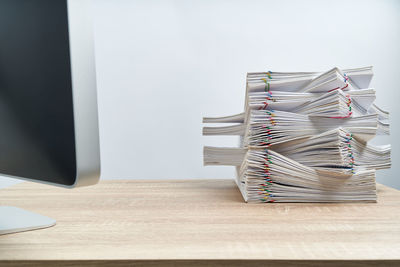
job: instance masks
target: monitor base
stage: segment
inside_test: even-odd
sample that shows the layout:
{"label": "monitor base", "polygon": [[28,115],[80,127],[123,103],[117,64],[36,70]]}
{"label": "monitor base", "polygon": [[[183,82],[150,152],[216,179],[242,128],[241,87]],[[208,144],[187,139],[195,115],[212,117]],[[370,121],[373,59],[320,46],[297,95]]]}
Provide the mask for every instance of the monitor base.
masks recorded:
{"label": "monitor base", "polygon": [[0,206],[0,235],[39,229],[50,227],[56,224],[55,220],[38,214],[27,211],[19,208],[7,206]]}

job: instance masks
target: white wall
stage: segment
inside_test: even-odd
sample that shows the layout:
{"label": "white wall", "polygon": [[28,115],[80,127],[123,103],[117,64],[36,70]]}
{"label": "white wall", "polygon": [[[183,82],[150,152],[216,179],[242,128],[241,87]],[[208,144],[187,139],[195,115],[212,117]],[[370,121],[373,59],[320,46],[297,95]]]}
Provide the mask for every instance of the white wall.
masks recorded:
{"label": "white wall", "polygon": [[102,167],[102,179],[230,178],[235,174],[231,167],[202,167],[202,145],[237,145],[237,138],[215,137],[201,137],[201,118],[205,115],[227,115],[241,112],[243,108],[246,72],[270,70],[275,71],[305,71],[326,70],[336,66],[347,68],[374,65],[375,75],[372,84],[377,90],[377,104],[391,112],[391,137],[384,140],[393,144],[393,166],[391,170],[378,172],[378,182],[400,188],[400,181],[396,175],[399,171],[400,141],[394,137],[400,136],[400,122],[397,116],[400,111],[400,67],[400,1],[232,1],[224,0],[168,1],[96,0],[95,8],[96,45]]}

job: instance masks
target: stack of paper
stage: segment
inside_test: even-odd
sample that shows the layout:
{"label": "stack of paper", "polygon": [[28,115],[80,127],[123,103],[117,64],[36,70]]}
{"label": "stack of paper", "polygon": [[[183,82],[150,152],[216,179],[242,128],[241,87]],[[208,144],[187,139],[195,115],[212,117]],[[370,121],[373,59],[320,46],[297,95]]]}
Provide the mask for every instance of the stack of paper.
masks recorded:
{"label": "stack of paper", "polygon": [[285,73],[279,72],[249,73],[247,77],[245,111],[239,114],[222,117],[205,117],[203,123],[229,124],[221,126],[203,127],[203,135],[241,135],[240,147],[232,148],[204,147],[204,165],[222,165],[237,166],[237,183],[246,201],[277,202],[315,202],[368,201],[376,201],[375,178],[375,169],[391,168],[390,145],[380,146],[373,146],[368,143],[376,134],[389,134],[388,113],[375,105],[375,90],[368,87],[373,74],[371,67],[342,70],[335,68],[324,73],[312,72]]}

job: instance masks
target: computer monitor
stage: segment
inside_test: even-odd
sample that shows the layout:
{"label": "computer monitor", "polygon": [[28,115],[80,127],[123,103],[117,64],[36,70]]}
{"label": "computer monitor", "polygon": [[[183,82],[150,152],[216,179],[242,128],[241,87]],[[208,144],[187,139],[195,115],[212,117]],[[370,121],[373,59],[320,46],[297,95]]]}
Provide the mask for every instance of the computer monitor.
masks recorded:
{"label": "computer monitor", "polygon": [[[69,188],[97,184],[100,174],[100,160],[94,47],[90,0],[0,0],[0,174],[9,177],[38,182]],[[13,207],[0,207],[0,234],[46,227],[56,224],[52,219]]]}

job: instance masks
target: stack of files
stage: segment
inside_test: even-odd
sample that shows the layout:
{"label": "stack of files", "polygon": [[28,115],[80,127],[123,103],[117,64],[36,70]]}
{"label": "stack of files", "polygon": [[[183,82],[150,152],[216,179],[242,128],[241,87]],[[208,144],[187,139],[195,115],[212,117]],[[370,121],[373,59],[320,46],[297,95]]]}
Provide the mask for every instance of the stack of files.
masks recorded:
{"label": "stack of files", "polygon": [[[348,69],[346,74],[336,68],[324,73],[278,73],[274,72],[258,73],[249,73],[247,76],[247,86],[246,93],[245,112],[231,116],[216,118],[205,118],[205,122],[219,122],[215,120],[220,119],[220,122],[232,123],[246,121],[245,114],[251,109],[268,109],[299,113],[302,114],[312,114],[319,115],[315,112],[321,105],[323,108],[319,110],[321,115],[330,115],[323,110],[329,110],[330,106],[323,106],[328,104],[333,105],[340,105],[343,111],[337,116],[359,116],[369,114],[378,114],[378,118],[382,120],[388,120],[388,113],[379,108],[373,103],[376,97],[374,88],[368,88],[373,75],[371,66],[357,69]],[[313,105],[313,109],[307,109],[305,106]]]}
{"label": "stack of files", "polygon": [[[269,149],[298,162],[306,166],[321,170],[327,170],[335,172],[342,172],[353,173],[359,170],[374,169],[385,169],[391,167],[390,154],[391,150],[389,145],[374,146],[358,140],[348,131],[342,128],[338,128],[317,135],[301,138],[268,147]],[[248,148],[236,148],[214,147],[204,146],[204,165],[222,165],[239,167],[245,159]]]}
{"label": "stack of files", "polygon": [[371,170],[360,171],[354,174],[350,174],[316,170],[285,157],[278,153],[271,150],[258,150],[250,149],[247,153],[245,159],[242,164],[238,169],[238,182],[239,188],[246,201],[265,202],[339,202],[358,201],[375,202],[377,198],[376,196],[375,171]]}
{"label": "stack of files", "polygon": [[341,70],[336,67],[326,72],[315,72],[291,73],[273,72],[249,73],[247,76],[247,91],[276,91],[299,92],[326,92],[331,90],[340,89],[350,90],[357,89],[368,88],[373,75],[372,67],[368,67],[356,69]]}
{"label": "stack of files", "polygon": [[[343,117],[352,115],[359,116],[368,114],[368,110],[376,98],[374,89],[367,89],[350,91],[346,92],[340,89],[324,93],[304,93],[282,92],[255,92],[249,94],[249,108],[257,110],[269,108],[270,109],[297,113],[302,114],[308,114],[328,116],[343,116]],[[334,112],[332,114],[328,112]]]}
{"label": "stack of files", "polygon": [[368,142],[377,135],[389,135],[389,113],[378,107],[374,103],[376,97],[375,90],[368,87],[373,76],[372,67],[342,70],[334,68],[326,72],[267,72],[251,73],[247,74],[245,109],[243,113],[222,117],[205,117],[203,123],[229,124],[221,126],[203,127],[203,135],[240,135],[240,147],[234,148],[204,147],[204,165],[222,165],[235,166],[237,171],[237,182],[245,201],[278,202],[331,202],[354,201],[376,201],[375,180],[375,170],[390,168],[391,164],[390,153],[390,145],[372,146]]}
{"label": "stack of files", "polygon": [[[269,149],[242,149],[236,148],[234,152],[237,156],[229,157],[228,147],[225,149],[209,147],[205,147],[206,156],[205,157],[205,165],[228,165],[237,166],[238,177],[237,178],[237,184],[246,202],[338,202],[359,201],[376,202],[375,170],[360,170],[355,173],[343,171],[339,172],[333,169],[320,169],[312,168],[291,159]],[[227,153],[224,159],[223,153]]]}
{"label": "stack of files", "polygon": [[203,127],[203,135],[237,135],[244,136],[244,146],[267,146],[278,143],[286,142],[298,138],[317,134],[340,127],[342,127],[346,129],[363,141],[369,141],[375,136],[377,132],[385,134],[389,132],[389,124],[378,121],[377,115],[366,115],[358,117],[340,118],[336,118],[320,116],[313,116],[281,111],[261,110],[251,110],[249,120],[245,123],[240,123],[233,125],[226,126],[208,127]]}

